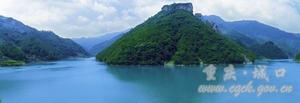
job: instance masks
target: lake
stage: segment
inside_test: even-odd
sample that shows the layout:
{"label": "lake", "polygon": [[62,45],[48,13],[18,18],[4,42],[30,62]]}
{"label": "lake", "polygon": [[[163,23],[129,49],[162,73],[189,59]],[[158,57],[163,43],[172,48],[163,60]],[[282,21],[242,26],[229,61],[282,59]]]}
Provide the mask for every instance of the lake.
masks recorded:
{"label": "lake", "polygon": [[[260,61],[255,64],[243,65],[235,65],[235,71],[236,81],[232,80],[227,81],[223,80],[225,65],[217,65],[216,80],[212,81],[206,81],[207,77],[203,70],[206,66],[181,66],[175,67],[153,66],[108,66],[100,62],[96,62],[94,58],[84,58],[82,59],[74,59],[52,62],[48,62],[36,64],[31,64],[21,67],[0,67],[0,97],[3,103],[285,103],[294,103],[298,101],[300,96],[300,80],[298,76],[300,76],[300,64],[294,62],[290,60],[264,61]],[[251,80],[256,88],[262,85],[272,85],[278,87],[285,85],[292,87],[292,91],[285,93],[279,91],[270,93],[263,93],[259,97],[257,93],[243,93],[237,96],[230,92],[216,93],[200,93],[198,89],[200,85],[223,85],[230,88],[233,85],[244,85],[250,82]],[[260,79],[253,77],[253,72],[258,65],[263,65],[267,66],[266,72],[269,80]],[[278,77],[275,70],[282,68],[286,71],[284,77]]]}

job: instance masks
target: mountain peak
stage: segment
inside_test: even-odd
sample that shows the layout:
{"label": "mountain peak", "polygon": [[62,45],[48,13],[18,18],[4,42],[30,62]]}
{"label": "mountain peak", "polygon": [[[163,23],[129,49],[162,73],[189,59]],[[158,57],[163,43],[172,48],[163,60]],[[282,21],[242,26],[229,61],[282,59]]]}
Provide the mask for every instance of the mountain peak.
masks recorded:
{"label": "mountain peak", "polygon": [[253,54],[234,42],[228,40],[217,32],[209,25],[200,21],[197,17],[192,14],[192,6],[191,2],[186,4],[175,4],[167,5],[162,8],[163,13],[159,12],[154,16],[150,18],[143,23],[133,29],[115,42],[109,47],[103,51],[100,52],[96,57],[97,61],[102,61],[108,64],[119,65],[157,65],[172,64],[197,65],[203,63],[209,64],[238,63],[242,63],[248,61],[244,58],[249,58],[250,60],[254,60]]}
{"label": "mountain peak", "polygon": [[19,21],[14,19],[14,18],[2,16],[0,14],[0,29],[8,29],[17,31],[22,33],[27,32],[34,30],[35,30],[35,29],[28,26]]}
{"label": "mountain peak", "polygon": [[174,3],[169,5],[165,5],[162,7],[162,11],[172,12],[176,10],[185,10],[191,12],[193,12],[193,7],[192,3]]}

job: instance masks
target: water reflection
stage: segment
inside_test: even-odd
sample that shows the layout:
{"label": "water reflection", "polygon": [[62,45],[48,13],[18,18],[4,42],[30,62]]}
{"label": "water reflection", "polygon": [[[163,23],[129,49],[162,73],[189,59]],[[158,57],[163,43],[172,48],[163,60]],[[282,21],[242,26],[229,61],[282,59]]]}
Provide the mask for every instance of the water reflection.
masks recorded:
{"label": "water reflection", "polygon": [[[120,80],[133,83],[141,87],[146,90],[148,90],[146,94],[157,99],[163,103],[195,103],[201,99],[201,95],[197,91],[199,84],[218,84],[218,82],[221,82],[221,78],[214,82],[206,82],[206,75],[202,71],[203,67],[198,66],[182,67],[176,67],[171,69],[160,66],[144,66],[137,68],[133,66],[108,66],[107,72],[108,71]],[[223,71],[220,69],[218,69],[217,74],[222,74]],[[218,78],[223,75],[217,75]]]}
{"label": "water reflection", "polygon": [[[298,93],[284,94],[267,94],[259,97],[255,94],[243,94],[238,97],[233,96],[233,95],[228,93],[212,94],[201,94],[197,92],[199,85],[203,84],[207,85],[212,84],[216,85],[219,84],[229,86],[236,84],[246,84],[250,81],[254,81],[253,85],[257,86],[261,84],[272,84],[278,86],[286,84],[300,85],[298,82],[289,82],[295,75],[296,72],[291,73],[284,79],[277,79],[273,71],[279,68],[284,67],[290,71],[294,71],[299,64],[288,61],[283,60],[281,61],[266,61],[258,62],[253,65],[235,65],[237,81],[223,81],[224,72],[224,68],[228,65],[217,65],[216,78],[218,79],[215,81],[206,82],[206,74],[202,72],[205,66],[188,66],[180,67],[168,68],[161,66],[138,66],[140,67],[132,66],[107,66],[106,70],[118,79],[124,82],[128,82],[137,85],[148,92],[143,93],[152,98],[154,98],[161,103],[197,103],[201,102],[208,103],[225,103],[230,102],[237,103],[241,102],[248,103],[263,103],[267,102],[280,103],[284,101],[292,101],[297,98],[288,99],[286,98],[291,98],[291,95],[298,95]],[[258,80],[253,79],[252,75],[254,68],[258,65],[264,65],[268,66],[267,72],[271,79],[269,82]],[[247,71],[247,74],[243,73]]]}
{"label": "water reflection", "polygon": [[[22,67],[18,67],[19,69],[10,68],[0,69],[0,97],[4,103],[96,103],[94,102],[103,103],[242,103],[278,103],[287,102],[289,103],[297,101],[300,94],[298,93],[300,84],[300,79],[297,79],[300,72],[300,64],[289,61],[263,61],[253,65],[235,65],[236,71],[237,81],[224,81],[223,78],[224,72],[223,68],[229,65],[218,65],[216,75],[217,80],[212,82],[206,81],[206,74],[201,71],[207,66],[192,66],[174,67],[172,68],[160,66],[108,66],[102,63],[97,62],[93,59],[68,60],[64,61],[52,62],[48,64],[30,65]],[[294,86],[294,92],[290,94],[269,94],[258,97],[254,94],[246,94],[235,97],[230,94],[201,94],[197,92],[198,86],[202,84],[220,84],[225,85],[240,84],[244,84],[253,78],[251,76],[254,66],[259,64],[259,65],[268,65],[267,73],[268,71],[271,80],[266,84],[282,85],[283,84],[290,84]],[[276,79],[274,76],[274,69],[285,67],[287,71],[285,78]],[[264,81],[254,80],[254,84],[267,83]],[[243,75],[244,71],[248,72],[248,75]]]}

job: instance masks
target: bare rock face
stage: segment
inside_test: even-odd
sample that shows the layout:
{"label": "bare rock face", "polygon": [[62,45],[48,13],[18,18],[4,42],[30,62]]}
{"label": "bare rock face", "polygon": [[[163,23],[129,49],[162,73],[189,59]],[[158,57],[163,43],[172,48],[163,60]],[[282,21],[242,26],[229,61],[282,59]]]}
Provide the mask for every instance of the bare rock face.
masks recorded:
{"label": "bare rock face", "polygon": [[173,3],[175,4],[167,5],[166,5],[162,7],[162,11],[172,12],[176,10],[185,10],[193,13],[193,7],[192,3]]}
{"label": "bare rock face", "polygon": [[199,18],[201,18],[203,15],[200,13],[195,13],[195,16]]}

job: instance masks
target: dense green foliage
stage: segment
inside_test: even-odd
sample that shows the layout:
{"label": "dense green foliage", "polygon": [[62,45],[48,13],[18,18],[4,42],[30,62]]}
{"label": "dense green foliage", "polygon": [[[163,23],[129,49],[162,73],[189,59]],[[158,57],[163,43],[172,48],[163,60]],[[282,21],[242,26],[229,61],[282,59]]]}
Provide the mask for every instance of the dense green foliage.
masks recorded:
{"label": "dense green foliage", "polygon": [[[44,31],[39,31],[35,29],[25,25],[18,21],[11,18],[9,19],[1,19],[0,24],[0,62],[4,62],[4,64],[10,63],[12,64],[16,64],[19,62],[11,62],[14,61],[21,61],[28,62],[44,60],[56,60],[71,57],[84,56],[88,54],[79,46],[79,45],[68,39],[65,39],[60,37],[56,35],[52,32]],[[9,24],[12,23],[14,24]]]}
{"label": "dense green foliage", "polygon": [[254,61],[254,55],[237,44],[221,36],[208,25],[204,23],[199,20],[190,12],[183,10],[177,10],[173,12],[166,12],[162,11],[157,14],[149,19],[145,22],[135,28],[118,40],[108,48],[102,52],[97,55],[97,60],[105,62],[109,64],[141,65],[161,65],[167,63],[173,62],[176,64],[183,64],[187,65],[191,64],[210,63],[242,63],[246,61],[245,59],[247,58]]}
{"label": "dense green foliage", "polygon": [[4,56],[6,57],[10,57],[8,58],[16,60],[20,60],[24,61],[26,57],[25,56],[25,55],[21,49],[13,44],[14,43],[2,43],[4,44],[0,44],[0,49],[2,53],[3,56],[1,57],[4,58]]}
{"label": "dense green foliage", "polygon": [[259,56],[261,56],[265,58],[272,59],[286,59],[288,58],[287,54],[285,54],[283,50],[282,50],[272,42],[265,42],[267,43],[255,45],[251,47],[251,50],[257,54]]}
{"label": "dense green foliage", "polygon": [[18,60],[27,62],[41,60],[56,60],[66,58],[68,57],[83,56],[87,54],[82,48],[72,41],[70,40],[61,38],[57,36],[50,32],[45,32],[35,31],[26,33],[22,33],[9,31],[8,32],[4,32],[0,33],[1,40],[2,42],[0,45],[0,50],[2,53],[2,59],[6,58],[7,59]]}
{"label": "dense green foliage", "polygon": [[298,53],[295,58],[296,61],[300,61],[300,53]]}

